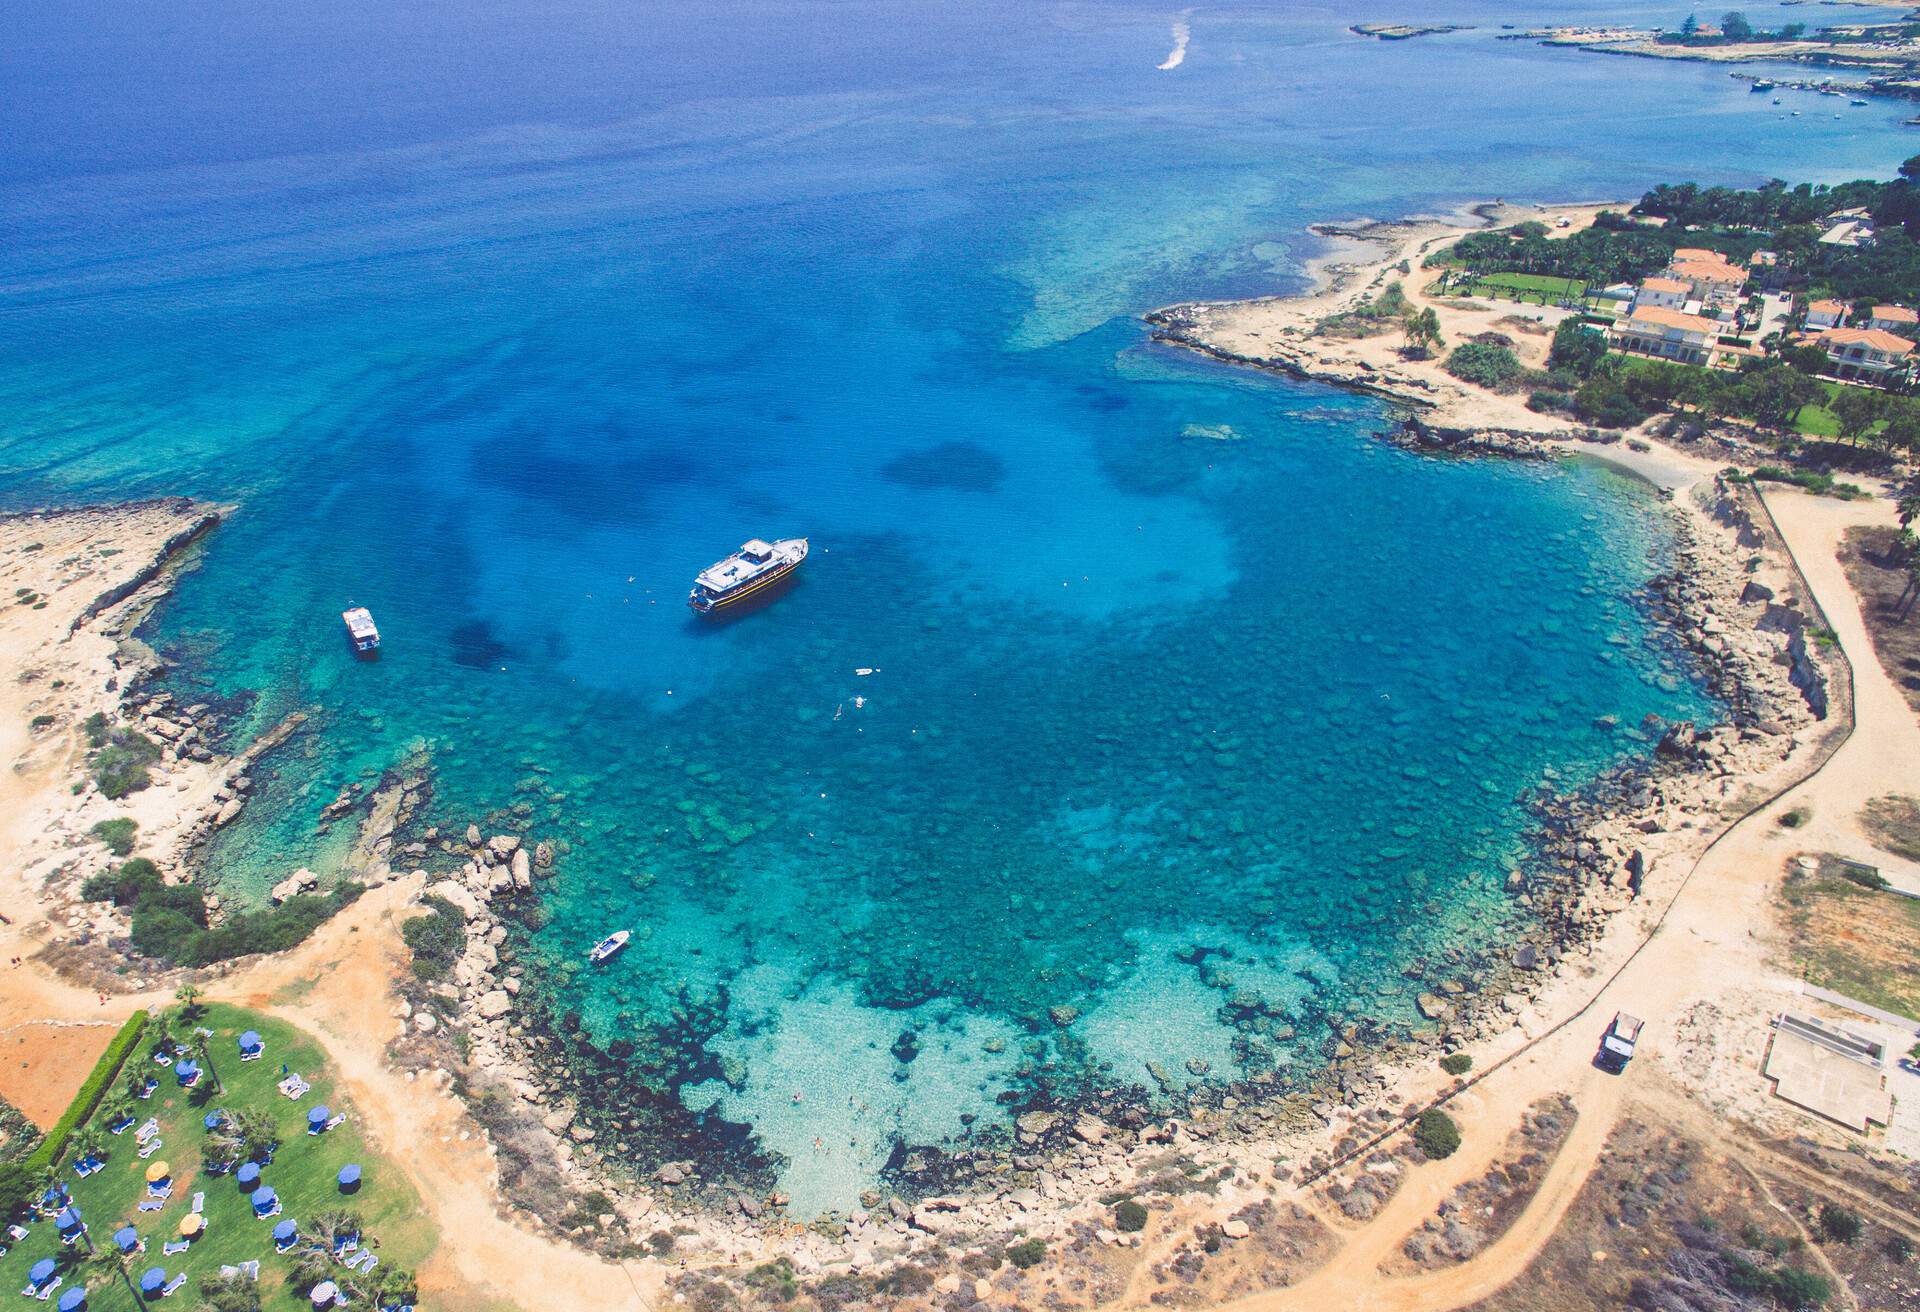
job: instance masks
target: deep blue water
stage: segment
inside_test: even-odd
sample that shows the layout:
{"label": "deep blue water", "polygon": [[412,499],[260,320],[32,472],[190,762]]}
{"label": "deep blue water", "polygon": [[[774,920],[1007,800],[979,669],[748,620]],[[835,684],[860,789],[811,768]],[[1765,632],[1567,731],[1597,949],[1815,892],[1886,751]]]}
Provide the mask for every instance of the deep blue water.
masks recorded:
{"label": "deep blue water", "polygon": [[[1717,69],[1554,52],[1492,35],[1549,16],[1527,5],[1405,9],[1482,30],[1394,45],[1348,37],[1344,23],[1400,13],[1238,5],[1192,10],[1185,62],[1166,70],[1177,11],[1140,4],[239,4],[216,0],[189,11],[51,2],[13,16],[0,79],[0,500],[13,505],[168,492],[224,498],[243,507],[153,626],[186,688],[260,692],[255,723],[317,704],[327,731],[284,759],[215,859],[228,888],[246,892],[337,853],[314,825],[321,805],[426,743],[436,772],[435,819],[513,827],[566,844],[537,946],[556,966],[531,984],[582,1008],[596,1036],[643,1043],[688,999],[721,1008],[706,1079],[679,1097],[753,1126],[801,1210],[846,1203],[899,1141],[941,1143],[1031,1078],[1151,1086],[1314,1064],[1329,1015],[1413,1021],[1408,963],[1524,930],[1499,889],[1523,822],[1516,795],[1547,778],[1569,785],[1646,744],[1594,720],[1714,714],[1634,606],[1666,546],[1646,494],[1600,469],[1433,463],[1378,445],[1375,401],[1224,369],[1150,346],[1134,316],[1161,301],[1272,290],[1296,279],[1306,222],[1442,208],[1470,199],[1627,197],[1659,180],[1882,175],[1913,149],[1892,105],[1788,119]],[[689,576],[747,536],[800,534],[816,544],[800,584],[774,607],[720,630],[694,623],[682,603]],[[377,665],[346,659],[336,613],[370,604],[388,639]],[[578,950],[621,923],[639,940],[612,969],[580,976]],[[1235,993],[1291,1018],[1253,1035],[1222,1023]],[[1659,6],[1552,15],[1672,20]]]}

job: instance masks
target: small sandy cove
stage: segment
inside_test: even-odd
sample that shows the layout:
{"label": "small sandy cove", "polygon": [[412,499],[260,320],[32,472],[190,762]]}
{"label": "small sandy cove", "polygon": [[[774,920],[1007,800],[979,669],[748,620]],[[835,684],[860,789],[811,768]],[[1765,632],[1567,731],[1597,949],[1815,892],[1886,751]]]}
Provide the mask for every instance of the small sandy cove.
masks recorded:
{"label": "small sandy cove", "polygon": [[[1860,611],[1834,553],[1848,526],[1892,522],[1888,501],[1840,502],[1779,490],[1766,495],[1781,532],[1852,662],[1859,719],[1850,738],[1808,778],[1808,753],[1794,752],[1771,778],[1731,782],[1755,797],[1790,783],[1787,795],[1719,835],[1692,830],[1654,862],[1645,893],[1514,1018],[1513,1027],[1475,1049],[1476,1071],[1493,1070],[1448,1105],[1464,1129],[1464,1148],[1444,1161],[1422,1165],[1371,1220],[1334,1225],[1338,1248],[1287,1288],[1237,1297],[1235,1309],[1453,1309],[1485,1296],[1523,1271],[1570,1206],[1622,1109],[1656,1080],[1693,1091],[1674,1116],[1701,1115],[1703,1094],[1720,1111],[1761,1119],[1768,1111],[1749,1053],[1702,1054],[1683,1038],[1700,1007],[1723,1007],[1744,1015],[1743,1041],[1764,1033],[1764,1013],[1792,991],[1778,969],[1771,899],[1786,860],[1809,841],[1774,822],[1779,810],[1804,805],[1827,824],[1855,814],[1860,798],[1887,791],[1920,792],[1920,727],[1871,651]],[[0,651],[13,675],[0,689],[0,859],[0,964],[0,1092],[44,1123],[60,1112],[118,1021],[138,1006],[170,1002],[173,980],[129,975],[135,992],[100,994],[54,972],[58,941],[85,927],[85,910],[47,904],[42,891],[101,855],[83,834],[109,810],[95,794],[71,791],[83,773],[85,716],[116,703],[119,681],[142,654],[126,635],[192,557],[194,535],[215,531],[218,508],[171,501],[0,519]],[[391,987],[405,962],[397,931],[418,889],[403,877],[372,889],[297,950],[208,980],[208,994],[271,1012],[306,1029],[326,1046],[370,1135],[405,1169],[441,1230],[442,1246],[421,1277],[429,1306],[645,1308],[671,1305],[659,1263],[612,1263],[515,1226],[501,1210],[490,1146],[439,1077],[394,1070],[385,1049],[402,1028]],[[1477,1256],[1446,1270],[1399,1275],[1383,1264],[1456,1186],[1482,1174],[1505,1153],[1508,1134],[1539,1098],[1565,1092],[1578,1104],[1577,1122],[1518,1221]],[[1461,226],[1411,228],[1367,267],[1337,271],[1339,286],[1308,300],[1217,307],[1216,333],[1254,356],[1389,276]],[[140,818],[145,850],[182,876],[188,837],[216,800],[224,763],[196,761],[170,748],[151,788],[111,811]],[[1144,1304],[1151,1291],[1142,1273],[1202,1225],[1265,1197],[1312,1202],[1300,1186],[1275,1182],[1271,1157],[1248,1152],[1217,1193],[1156,1215],[1118,1305]],[[1505,399],[1472,395],[1433,368],[1397,361],[1397,336],[1351,348],[1380,372],[1416,369],[1456,422],[1504,422]],[[1642,1055],[1624,1078],[1602,1074],[1590,1062],[1598,1035],[1616,1008],[1648,1020]],[[1655,444],[1628,458],[1685,506],[1713,474],[1707,462]],[[1424,1101],[1451,1083],[1433,1069],[1396,1075],[1396,1097]],[[1438,306],[1449,339],[1481,330],[1468,311]],[[1106,1215],[1090,1197],[1066,1202],[1066,1217]],[[982,1305],[1011,1305],[995,1290]]]}

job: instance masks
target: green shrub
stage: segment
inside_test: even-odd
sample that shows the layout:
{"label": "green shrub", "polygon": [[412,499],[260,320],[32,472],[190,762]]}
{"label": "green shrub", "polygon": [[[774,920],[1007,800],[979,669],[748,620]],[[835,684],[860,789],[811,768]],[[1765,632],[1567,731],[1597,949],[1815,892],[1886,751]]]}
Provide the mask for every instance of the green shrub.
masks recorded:
{"label": "green shrub", "polygon": [[273,908],[241,914],[183,940],[170,955],[177,964],[199,966],[253,954],[285,951],[306,940],[322,923],[357,898],[364,888],[358,883],[347,883],[327,894],[307,894],[294,897]]}
{"label": "green shrub", "polygon": [[38,1178],[57,1163],[74,1131],[90,1117],[117,1076],[128,1055],[140,1040],[147,1024],[148,1014],[144,1009],[132,1014],[111,1041],[65,1111],[35,1150],[21,1163],[32,1177]]}
{"label": "green shrub", "polygon": [[430,980],[444,978],[465,948],[467,940],[463,915],[443,898],[432,897],[423,900],[429,914],[412,918],[402,925],[402,936],[413,955],[412,969],[417,978]]}
{"label": "green shrub", "polygon": [[105,731],[103,740],[92,760],[92,776],[103,794],[113,801],[150,786],[149,766],[160,757],[161,749],[152,740],[132,729],[114,728]]}
{"label": "green shrub", "polygon": [[1785,828],[1796,829],[1804,826],[1811,817],[1810,809],[1803,807],[1797,807],[1783,813],[1776,819],[1778,823]]}
{"label": "green shrub", "polygon": [[1913,1242],[1904,1235],[1896,1232],[1888,1236],[1884,1246],[1885,1253],[1891,1261],[1903,1265],[1910,1261],[1913,1256],[1915,1249]]}
{"label": "green shrub", "polygon": [[134,906],[148,888],[163,886],[163,880],[157,865],[148,858],[135,857],[111,869],[89,877],[81,886],[81,897],[88,901],[111,901],[120,906]]}
{"label": "green shrub", "polygon": [[1855,1242],[1861,1233],[1862,1223],[1860,1216],[1841,1205],[1831,1203],[1821,1204],[1818,1215],[1819,1226],[1822,1236],[1829,1241],[1849,1245]]}
{"label": "green shrub", "polygon": [[1886,877],[1875,870],[1852,865],[1843,865],[1840,872],[1843,878],[1857,885],[1876,891],[1884,891],[1889,888],[1890,884]]}
{"label": "green shrub", "polygon": [[204,894],[193,885],[166,885],[152,861],[135,857],[113,870],[89,878],[82,887],[83,898],[132,907],[131,939],[136,952],[192,968],[251,954],[282,951],[303,941],[329,917],[356,898],[364,887],[350,882],[327,894],[294,896],[277,907],[238,914],[217,925],[209,926]]}
{"label": "green shrub", "polygon": [[1570,373],[1577,378],[1584,379],[1590,376],[1608,352],[1606,335],[1590,328],[1578,318],[1567,318],[1555,329],[1547,360],[1551,369]]}
{"label": "green shrub", "polygon": [[1023,1270],[1031,1268],[1038,1264],[1044,1256],[1046,1249],[1044,1241],[1038,1238],[1029,1238],[1006,1248],[1006,1258],[1012,1265]]}
{"label": "green shrub", "polygon": [[1116,1204],[1114,1210],[1115,1230],[1124,1233],[1131,1233],[1143,1230],[1148,1218],[1147,1209],[1134,1199],[1125,1199]]}
{"label": "green shrub", "polygon": [[138,826],[137,821],[129,817],[121,817],[97,822],[91,829],[91,834],[102,842],[116,856],[125,857],[131,854]]}
{"label": "green shrub", "polygon": [[1615,429],[1632,427],[1646,419],[1648,413],[1617,379],[1600,374],[1590,379],[1580,387],[1573,397],[1573,411],[1584,421],[1595,426]]}
{"label": "green shrub", "polygon": [[39,1191],[39,1176],[27,1168],[24,1162],[0,1162],[0,1220],[9,1220],[26,1212]]}
{"label": "green shrub", "polygon": [[98,749],[106,744],[110,721],[104,713],[96,711],[88,716],[82,726],[91,748]]}
{"label": "green shrub", "polygon": [[743,1278],[743,1283],[761,1293],[763,1297],[778,1303],[790,1302],[797,1296],[799,1289],[793,1266],[789,1260],[783,1257],[750,1269]]}
{"label": "green shrub", "polygon": [[1417,1121],[1413,1136],[1416,1144],[1428,1159],[1437,1160],[1447,1158],[1460,1147],[1461,1138],[1457,1125],[1448,1114],[1436,1107],[1423,1112]]}
{"label": "green shrub", "polygon": [[33,716],[29,727],[36,730],[51,727],[56,721],[57,717],[51,714],[41,714]]}
{"label": "green shrub", "polygon": [[1447,1074],[1457,1076],[1465,1074],[1473,1066],[1473,1060],[1470,1054],[1462,1052],[1454,1052],[1442,1056],[1439,1063],[1441,1067]]}
{"label": "green shrub", "polygon": [[1521,376],[1523,369],[1519,360],[1508,347],[1470,341],[1456,347],[1447,358],[1444,366],[1447,372],[1464,381],[1496,390],[1509,386]]}

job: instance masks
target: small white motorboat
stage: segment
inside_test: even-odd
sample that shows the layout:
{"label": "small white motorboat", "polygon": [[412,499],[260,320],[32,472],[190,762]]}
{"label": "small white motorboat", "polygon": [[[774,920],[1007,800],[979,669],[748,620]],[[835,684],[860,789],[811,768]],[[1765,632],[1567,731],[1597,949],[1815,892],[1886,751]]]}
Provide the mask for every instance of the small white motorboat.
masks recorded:
{"label": "small white motorboat", "polygon": [[597,964],[604,962],[622,950],[631,938],[631,931],[622,929],[603,939],[592,948],[587,955],[590,962]]}

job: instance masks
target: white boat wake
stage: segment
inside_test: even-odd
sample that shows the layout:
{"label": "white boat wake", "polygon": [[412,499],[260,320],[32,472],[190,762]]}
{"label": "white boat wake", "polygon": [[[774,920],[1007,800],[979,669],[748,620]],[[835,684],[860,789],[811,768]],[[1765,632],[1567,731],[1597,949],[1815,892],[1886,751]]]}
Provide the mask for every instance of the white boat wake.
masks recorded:
{"label": "white boat wake", "polygon": [[1191,36],[1189,17],[1193,11],[1189,9],[1184,11],[1173,21],[1171,28],[1174,44],[1166,60],[1156,67],[1161,71],[1171,70],[1180,66],[1185,60]]}

